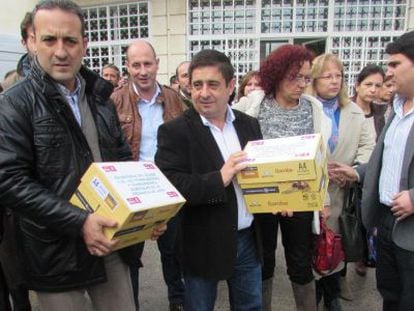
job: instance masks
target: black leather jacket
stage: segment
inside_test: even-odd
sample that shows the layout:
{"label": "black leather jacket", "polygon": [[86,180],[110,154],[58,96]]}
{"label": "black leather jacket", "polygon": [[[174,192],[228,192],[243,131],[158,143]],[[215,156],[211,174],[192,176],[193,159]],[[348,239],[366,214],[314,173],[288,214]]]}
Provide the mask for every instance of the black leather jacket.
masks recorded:
{"label": "black leather jacket", "polygon": [[[89,146],[68,105],[60,94],[49,76],[35,63],[28,77],[0,95],[0,206],[10,208],[16,216],[17,239],[19,256],[23,269],[25,281],[28,288],[41,291],[64,291],[83,287],[106,281],[105,271],[102,258],[92,256],[88,253],[81,232],[88,213],[70,204],[68,200],[77,187],[83,174],[93,160]],[[86,82],[85,94],[97,127],[101,154],[104,161],[130,160],[132,156],[121,130],[114,106],[109,99],[112,89],[111,85],[89,69],[81,68],[81,74]]]}

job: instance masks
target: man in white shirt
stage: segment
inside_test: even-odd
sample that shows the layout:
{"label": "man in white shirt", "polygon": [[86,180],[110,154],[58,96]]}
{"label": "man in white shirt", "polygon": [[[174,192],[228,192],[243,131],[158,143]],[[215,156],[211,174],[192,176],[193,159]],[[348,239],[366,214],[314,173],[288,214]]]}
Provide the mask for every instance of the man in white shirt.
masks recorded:
{"label": "man in white shirt", "polygon": [[[158,127],[165,122],[179,116],[183,110],[183,104],[177,92],[166,86],[160,85],[157,81],[157,76],[159,65],[159,60],[152,45],[148,42],[143,40],[137,40],[129,46],[126,54],[127,58],[125,64],[129,74],[128,82],[114,92],[111,97],[115,104],[121,124],[135,160],[144,161],[153,161],[157,146],[157,135]],[[158,240],[158,245],[161,255],[164,279],[168,288],[168,295],[171,311],[181,310],[184,299],[184,285],[182,281],[182,275],[176,252],[177,229],[180,218],[180,213],[169,221],[167,230],[162,240]],[[141,265],[139,259],[142,253],[144,243],[141,243],[141,251],[137,256],[137,261],[130,265],[135,300],[138,308],[138,269]]]}
{"label": "man in white shirt", "polygon": [[261,291],[261,232],[257,221],[253,215],[249,213],[243,199],[241,190],[235,178],[236,174],[246,166],[245,162],[246,154],[241,151],[247,141],[261,139],[261,133],[257,120],[243,113],[232,110],[228,104],[228,100],[234,89],[234,70],[228,58],[222,53],[212,50],[204,50],[195,55],[190,65],[189,70],[193,108],[186,110],[182,116],[160,126],[158,134],[158,149],[155,162],[188,201],[182,209],[182,241],[184,277],[186,286],[185,311],[214,310],[218,280],[226,280],[228,284],[231,310],[262,310]]}
{"label": "man in white shirt", "polygon": [[386,51],[390,56],[388,60],[388,70],[387,74],[395,79],[396,87],[396,93],[390,118],[379,138],[365,172],[362,206],[362,217],[366,228],[378,227],[377,287],[383,298],[383,310],[412,310],[414,298],[414,174],[414,147],[412,143],[414,136],[414,31],[405,34],[387,46]]}

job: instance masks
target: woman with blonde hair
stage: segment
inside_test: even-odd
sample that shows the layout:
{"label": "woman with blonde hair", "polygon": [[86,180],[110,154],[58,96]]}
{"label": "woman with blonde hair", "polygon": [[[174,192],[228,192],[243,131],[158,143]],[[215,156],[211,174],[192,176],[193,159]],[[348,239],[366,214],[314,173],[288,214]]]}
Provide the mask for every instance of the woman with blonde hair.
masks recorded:
{"label": "woman with blonde hair", "polygon": [[[338,218],[342,211],[349,189],[349,185],[343,175],[335,173],[333,161],[351,166],[357,166],[368,161],[375,144],[375,134],[372,126],[367,122],[361,109],[349,99],[343,73],[343,65],[337,56],[330,54],[323,54],[314,59],[311,72],[312,82],[308,87],[307,93],[316,97],[322,102],[324,113],[330,118],[332,125],[331,135],[328,140],[328,170],[330,181],[328,191],[330,198],[330,214],[327,220],[327,226],[339,233]],[[330,310],[342,310],[339,303],[341,274],[344,265],[341,265],[328,276],[321,277],[317,284],[318,302],[323,296],[325,306]]]}

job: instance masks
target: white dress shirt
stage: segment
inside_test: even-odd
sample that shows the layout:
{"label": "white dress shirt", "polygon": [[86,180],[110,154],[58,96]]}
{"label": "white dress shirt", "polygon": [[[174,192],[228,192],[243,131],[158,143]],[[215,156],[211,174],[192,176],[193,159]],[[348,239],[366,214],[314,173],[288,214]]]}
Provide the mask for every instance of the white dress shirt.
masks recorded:
{"label": "white dress shirt", "polygon": [[[210,122],[204,117],[200,115],[202,121],[205,126],[208,126],[218,146],[224,160],[224,162],[228,160],[231,154],[236,152],[241,151],[241,147],[238,136],[233,124],[235,117],[232,109],[228,106],[225,123],[222,130]],[[242,230],[251,226],[253,219],[252,214],[248,212],[245,202],[243,198],[242,191],[237,181],[234,177],[232,183],[235,190],[237,200],[238,212],[238,230]]]}
{"label": "white dress shirt", "polygon": [[379,187],[380,202],[388,206],[392,206],[393,197],[400,192],[400,182],[405,150],[408,136],[414,122],[414,108],[410,109],[404,116],[403,111],[403,105],[405,100],[397,95],[392,106],[395,112],[395,116],[385,134],[381,173],[380,172]]}

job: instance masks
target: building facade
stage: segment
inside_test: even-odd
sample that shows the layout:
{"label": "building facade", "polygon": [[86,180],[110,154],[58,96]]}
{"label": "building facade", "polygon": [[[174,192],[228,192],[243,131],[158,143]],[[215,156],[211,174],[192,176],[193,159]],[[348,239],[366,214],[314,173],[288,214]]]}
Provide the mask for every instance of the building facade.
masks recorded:
{"label": "building facade", "polygon": [[389,0],[232,0],[188,0],[188,53],[189,57],[200,50],[206,48],[215,48],[223,51],[230,56],[235,67],[237,76],[242,76],[245,72],[258,68],[260,61],[275,48],[280,45],[288,43],[305,45],[319,54],[327,52],[337,54],[344,63],[346,77],[349,85],[353,85],[355,75],[368,63],[385,64],[384,50],[386,45],[408,29],[408,16],[410,1]]}
{"label": "building facade", "polygon": [[187,42],[186,15],[187,9],[185,0],[161,0],[123,1],[81,0],[75,1],[84,9],[87,34],[89,41],[89,48],[85,60],[86,65],[99,72],[106,63],[112,62],[125,72],[125,50],[128,44],[139,38],[151,41],[160,60],[160,65],[158,76],[159,82],[167,84],[170,76],[175,73],[176,66],[182,61],[187,59]]}
{"label": "building facade", "polygon": [[7,0],[9,4],[2,2],[3,6],[0,12],[0,82],[8,71],[16,68],[16,65],[22,54],[25,52],[20,41],[20,23],[26,12],[32,10],[37,1],[32,0],[16,1],[11,1]]}
{"label": "building facade", "polygon": [[87,64],[98,71],[108,60],[123,68],[125,48],[129,42],[137,38],[143,38],[152,41],[161,60],[160,79],[166,83],[180,61],[189,59],[201,49],[212,48],[225,52],[231,59],[238,79],[247,72],[258,68],[261,60],[272,50],[282,44],[289,43],[306,45],[317,53],[331,52],[337,54],[344,62],[346,76],[349,86],[353,85],[355,75],[368,63],[385,64],[384,48],[388,43],[409,29],[409,18],[412,8],[411,1],[395,0],[215,0],[188,0],[120,1],[118,3],[104,4],[100,1],[79,0],[78,3],[84,7],[90,42],[90,47],[87,57]]}
{"label": "building facade", "polygon": [[[355,75],[368,63],[376,63],[381,65],[385,63],[384,47],[392,40],[413,27],[414,21],[414,0],[137,0],[75,0],[84,10],[89,47],[85,59],[85,64],[99,73],[106,63],[114,63],[125,71],[125,50],[129,43],[139,38],[149,40],[153,45],[160,60],[159,81],[167,84],[169,77],[175,73],[176,66],[183,60],[190,60],[195,53],[206,48],[213,48],[224,52],[232,59],[238,79],[247,72],[258,68],[261,61],[271,50],[284,43],[304,44],[318,53],[331,52],[336,54],[344,61],[346,77],[349,85],[353,85]],[[25,0],[25,7],[20,10],[21,14],[11,15],[16,19],[13,26],[7,27],[16,35],[20,21],[28,7],[33,7],[37,1]],[[6,20],[8,24],[13,24],[10,13]],[[0,34],[4,27],[0,26]]]}

